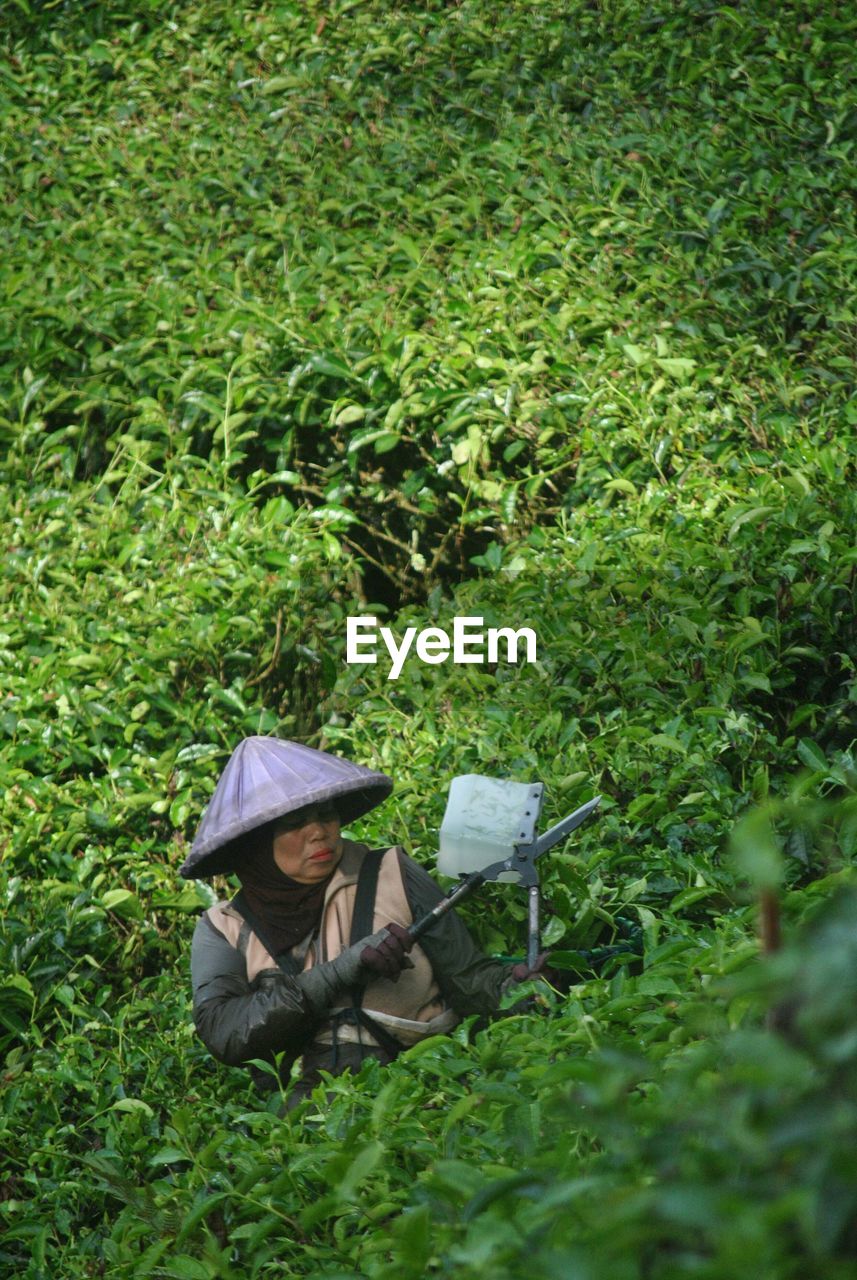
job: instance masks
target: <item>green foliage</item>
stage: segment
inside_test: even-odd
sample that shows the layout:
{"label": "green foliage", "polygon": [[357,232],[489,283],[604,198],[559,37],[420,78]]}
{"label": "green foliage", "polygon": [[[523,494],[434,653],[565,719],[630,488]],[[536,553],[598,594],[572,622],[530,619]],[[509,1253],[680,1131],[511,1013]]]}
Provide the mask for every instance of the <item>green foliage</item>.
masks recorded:
{"label": "green foliage", "polygon": [[[101,1000],[129,990],[134,976],[177,963],[176,919],[210,903],[206,885],[176,886],[176,866],[235,740],[258,731],[302,734],[332,672],[326,637],[339,632],[354,570],[335,539],[336,522],[308,520],[278,497],[258,508],[239,488],[217,489],[209,465],[200,463],[164,475],[144,486],[131,468],[114,500],[104,496],[102,483],[65,491],[44,487],[0,493],[3,522],[10,536],[2,587],[4,626],[0,639],[3,680],[2,818],[8,871],[5,918],[0,933],[4,972],[14,974],[1,1020],[13,1043],[29,1019],[30,1035],[49,1034],[55,1000],[71,1005],[74,981],[102,983]],[[28,890],[37,873],[41,892]]]}
{"label": "green foliage", "polygon": [[[0,517],[5,533],[0,634],[0,1095],[0,1270],[18,1276],[264,1277],[284,1274],[360,1280],[489,1274],[499,1280],[851,1276],[857,1217],[854,1159],[857,556],[855,552],[853,19],[844,6],[672,3],[313,3],[16,3],[3,16],[0,309]],[[399,839],[431,865],[449,779],[468,770],[546,782],[550,822],[599,791],[602,815],[549,856],[544,872],[544,938],[569,984],[479,1030],[473,1023],[327,1086],[289,1115],[203,1051],[191,1027],[186,955],[194,919],[215,890],[176,879],[188,840],[235,741],[256,731],[298,737],[388,769],[397,790],[355,833],[375,843]],[[398,635],[464,615],[537,631],[538,662],[463,666],[346,666],[345,615],[373,612]],[[461,910],[484,947],[504,954],[523,945],[527,904],[515,888],[494,886]],[[786,949],[758,959],[756,895],[780,907]]]}
{"label": "green foliage", "polygon": [[[804,434],[830,443],[848,422],[854,265],[851,24],[837,8],[807,17],[799,5],[718,8],[625,0],[607,10],[555,2],[494,10],[483,5],[278,4],[264,13],[219,2],[178,10],[161,0],[133,19],[98,5],[51,6],[50,30],[26,2],[8,23],[4,94],[7,252],[1,265],[0,378],[8,393],[0,431],[41,462],[58,448],[75,475],[109,475],[117,450],[132,449],[142,466],[189,453],[214,458],[226,473],[271,473],[301,503],[344,507],[355,520],[347,539],[389,581],[417,595],[425,578],[450,577],[473,554],[560,505],[573,477],[578,497],[598,491],[622,503],[643,482],[661,483],[695,468],[730,470],[739,489],[787,451],[797,491],[815,482],[801,467]],[[823,451],[828,469],[842,465],[834,445]]]}
{"label": "green foliage", "polygon": [[[362,757],[374,753],[393,775],[432,777],[431,797],[398,791],[399,838],[433,854],[450,778],[468,770],[545,781],[553,821],[597,791],[604,795],[601,818],[575,836],[574,857],[553,857],[545,873],[551,907],[560,914],[550,941],[579,949],[615,939],[616,916],[633,902],[633,910],[659,908],[704,919],[734,900],[734,879],[717,852],[739,816],[772,789],[786,792],[797,769],[807,768],[782,819],[789,826],[787,880],[794,886],[837,869],[855,855],[852,808],[838,840],[806,833],[814,794],[840,795],[854,785],[854,602],[853,550],[845,536],[833,536],[825,573],[810,559],[791,558],[794,512],[757,533],[751,560],[740,533],[728,540],[736,518],[729,510],[699,531],[683,520],[660,531],[638,525],[633,538],[611,538],[607,514],[590,507],[585,525],[569,518],[555,534],[536,530],[509,551],[511,567],[460,586],[450,599],[433,592],[425,609],[404,610],[397,619],[398,635],[409,625],[451,626],[453,615],[483,617],[484,626],[530,626],[540,638],[536,665],[430,666],[408,659],[397,681],[389,680],[390,662],[347,667],[326,701],[325,740]],[[497,918],[471,905],[470,920],[487,945],[502,948],[501,939],[526,912],[523,898],[498,907]],[[390,822],[389,807],[367,820],[375,839]],[[852,494],[841,497],[843,529],[851,527]]]}

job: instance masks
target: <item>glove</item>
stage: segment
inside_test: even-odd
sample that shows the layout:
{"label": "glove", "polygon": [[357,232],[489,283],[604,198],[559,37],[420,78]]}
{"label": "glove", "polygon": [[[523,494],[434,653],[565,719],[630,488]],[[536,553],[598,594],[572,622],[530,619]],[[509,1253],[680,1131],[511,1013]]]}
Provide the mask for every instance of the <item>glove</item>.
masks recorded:
{"label": "glove", "polygon": [[404,967],[414,967],[406,953],[414,943],[405,929],[391,922],[388,926],[348,947],[337,958],[315,966],[300,975],[296,980],[312,1011],[317,1015],[334,1006],[344,992],[351,990],[370,976],[398,977]]}
{"label": "glove", "polygon": [[541,952],[537,958],[532,968],[525,962],[516,964],[511,971],[511,975],[515,983],[520,983],[539,976],[544,977],[547,981],[551,980],[550,975],[553,971],[547,966],[549,952]]}
{"label": "glove", "polygon": [[561,994],[567,995],[571,987],[577,979],[573,971],[562,969],[556,969],[549,964],[550,953],[544,952],[537,957],[534,967],[530,968],[526,962],[515,965],[511,971],[511,976],[504,985],[506,990],[518,983],[535,978],[541,978],[553,988]]}
{"label": "glove", "polygon": [[372,974],[397,981],[403,968],[415,967],[407,954],[413,945],[413,939],[404,927],[391,921],[382,932],[388,935],[377,945],[371,938],[369,944],[364,946],[360,954],[360,964]]}

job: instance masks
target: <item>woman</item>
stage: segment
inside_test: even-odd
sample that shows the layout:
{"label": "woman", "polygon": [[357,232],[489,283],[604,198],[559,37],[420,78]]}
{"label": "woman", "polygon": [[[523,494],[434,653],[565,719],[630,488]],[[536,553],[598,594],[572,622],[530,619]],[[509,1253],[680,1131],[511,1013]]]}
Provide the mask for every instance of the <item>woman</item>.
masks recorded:
{"label": "woman", "polygon": [[[389,777],[300,744],[267,737],[250,737],[239,745],[225,768],[181,872],[187,879],[234,872],[242,886],[233,902],[220,902],[203,915],[195,932],[191,959],[196,1029],[214,1057],[237,1066],[285,1051],[280,1078],[287,1079],[294,1059],[302,1056],[303,1084],[292,1096],[292,1105],[312,1090],[322,1070],[356,1069],[368,1054],[388,1063],[403,1048],[427,1036],[451,1029],[463,1014],[495,1012],[506,987],[531,975],[525,965],[509,968],[480,954],[461,920],[451,910],[414,945],[406,929],[444,897],[429,875],[398,846],[376,851],[341,836],[341,828],[381,803],[393,789]],[[273,1087],[271,1075],[254,1068],[258,1085]]]}

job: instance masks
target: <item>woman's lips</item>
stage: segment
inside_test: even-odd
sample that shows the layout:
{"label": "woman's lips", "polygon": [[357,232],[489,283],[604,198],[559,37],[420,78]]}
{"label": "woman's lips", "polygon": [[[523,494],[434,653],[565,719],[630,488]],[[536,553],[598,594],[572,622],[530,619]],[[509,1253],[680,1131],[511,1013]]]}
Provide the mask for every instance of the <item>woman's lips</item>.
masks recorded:
{"label": "woman's lips", "polygon": [[310,855],[310,860],[328,860],[332,855],[332,849],[327,848],[316,851]]}

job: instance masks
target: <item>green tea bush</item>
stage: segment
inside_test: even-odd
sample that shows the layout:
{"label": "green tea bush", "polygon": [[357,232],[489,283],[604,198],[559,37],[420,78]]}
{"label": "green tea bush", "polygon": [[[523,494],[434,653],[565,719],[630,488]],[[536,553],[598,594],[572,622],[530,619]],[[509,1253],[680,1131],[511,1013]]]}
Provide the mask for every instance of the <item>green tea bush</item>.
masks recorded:
{"label": "green tea bush", "polygon": [[[216,488],[218,477],[202,463],[142,483],[131,467],[115,494],[104,482],[71,492],[44,483],[25,496],[5,489],[3,519],[10,538],[4,578],[2,753],[7,915],[0,931],[7,994],[15,1003],[1,1018],[13,1038],[22,1031],[20,1006],[34,1001],[32,1035],[52,1016],[69,971],[125,991],[136,969],[153,972],[176,962],[175,913],[195,912],[209,900],[198,886],[176,887],[176,869],[200,812],[235,741],[252,732],[311,732],[312,709],[331,672],[323,637],[338,628],[354,568],[335,537],[336,521],[307,519],[279,497],[260,507],[234,487]],[[37,875],[38,893],[28,890]]]}
{"label": "green tea bush", "polygon": [[[424,3],[401,12],[383,4],[180,7],[163,0],[136,16],[92,6],[53,7],[50,31],[25,2],[9,24],[3,84],[11,255],[4,255],[0,375],[9,392],[3,434],[23,434],[33,452],[70,442],[75,476],[102,474],[127,436],[152,464],[186,452],[215,457],[232,472],[286,472],[281,484],[311,508],[336,503],[356,517],[347,539],[382,584],[420,596],[425,576],[448,580],[485,544],[558,507],[573,478],[578,495],[589,493],[603,445],[623,459],[606,483],[677,478],[692,457],[729,459],[742,488],[777,459],[784,436],[852,428],[850,339],[854,233],[850,24],[838,8],[809,14],[799,5],[716,8],[625,0],[610,11],[555,3],[494,13],[479,3]],[[625,473],[643,438],[646,446],[632,477]],[[37,244],[46,269],[28,270]]]}
{"label": "green tea bush", "polygon": [[[0,1270],[30,1280],[69,1275],[222,1278],[287,1274],[358,1280],[476,1274],[642,1280],[657,1276],[846,1278],[853,1269],[855,711],[854,106],[854,21],[845,6],[648,4],[327,3],[16,3],[4,13],[1,41],[0,514],[5,534],[0,631],[0,1094]],[[546,782],[545,825],[598,791],[602,813],[544,861],[544,935],[564,984],[485,1028],[470,1023],[356,1076],[333,1079],[289,1116],[207,1055],[192,1029],[186,957],[195,915],[228,885],[178,884],[177,869],[227,756],[245,734],[293,736],[387,769],[397,781],[392,799],[354,829],[373,844],[398,839],[430,865],[450,777],[470,771]],[[389,667],[345,665],[345,617],[372,613],[397,635],[464,615],[537,631],[537,663]],[[490,886],[462,912],[486,949],[512,954],[523,948],[525,900],[513,886]]]}
{"label": "green tea bush", "polygon": [[[373,752],[393,775],[433,777],[432,798],[407,788],[397,796],[397,838],[433,853],[450,777],[468,771],[545,781],[551,821],[598,791],[604,795],[600,822],[577,833],[569,865],[551,857],[545,870],[559,916],[549,927],[549,942],[586,947],[611,930],[624,907],[668,906],[696,917],[720,911],[734,898],[734,878],[720,864],[722,841],[747,805],[788,788],[796,768],[806,767],[803,791],[839,795],[853,783],[855,725],[854,614],[853,494],[844,490],[833,507],[787,500],[782,486],[771,482],[761,491],[782,505],[732,506],[700,530],[682,516],[686,496],[661,530],[658,495],[640,499],[629,537],[610,536],[610,513],[589,509],[585,523],[569,518],[560,535],[536,531],[508,552],[509,567],[464,584],[448,599],[435,591],[426,609],[403,611],[396,620],[398,638],[407,626],[438,625],[451,632],[454,615],[483,618],[484,626],[528,626],[538,635],[540,659],[533,665],[426,666],[412,657],[394,681],[384,651],[375,665],[349,665],[326,700],[325,740],[366,757]],[[845,825],[839,845],[802,836],[798,825],[790,840],[789,882],[804,883],[850,864],[856,849],[853,826]],[[510,928],[504,905],[496,925],[478,908],[470,908],[474,926],[494,946]],[[377,840],[390,820],[386,809],[366,820]],[[523,919],[524,898],[510,908]]]}
{"label": "green tea bush", "polygon": [[[849,1273],[856,1190],[850,1156],[853,1048],[853,890],[810,903],[803,933],[781,956],[729,978],[706,930],[651,954],[637,986],[616,979],[580,985],[548,1015],[515,1014],[474,1036],[465,1030],[411,1050],[384,1072],[373,1062],[355,1078],[332,1079],[294,1113],[278,1115],[278,1100],[249,1106],[245,1087],[217,1084],[184,1033],[177,1033],[177,1002],[142,991],[130,1017],[68,1039],[59,1080],[41,1054],[29,1078],[20,1075],[7,1095],[13,1109],[26,1097],[41,1122],[36,1174],[15,1178],[10,1209],[21,1209],[34,1185],[59,1214],[41,1240],[57,1265],[88,1274],[103,1256],[110,1274],[267,1275],[286,1265],[297,1275],[475,1274],[481,1265],[504,1277],[569,1274],[644,1277],[666,1266],[677,1275]],[[147,1061],[133,1027],[141,1021],[159,1028],[160,1062]],[[3,1241],[7,1260],[31,1243],[32,1232],[12,1230]],[[754,1015],[766,1007],[785,1010],[779,1031],[758,1028]],[[63,1120],[63,1093],[74,1117],[87,1093],[94,1096],[85,1126]],[[103,1081],[91,1080],[110,1038],[118,1041]],[[38,1080],[48,1087],[36,1103]]]}

